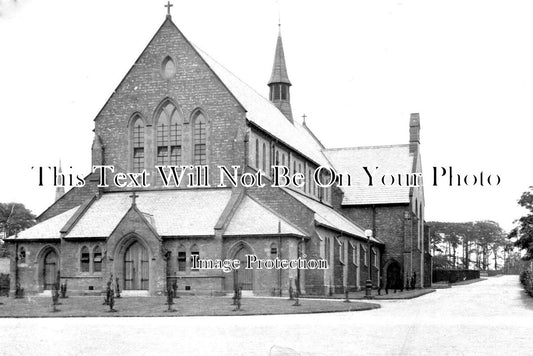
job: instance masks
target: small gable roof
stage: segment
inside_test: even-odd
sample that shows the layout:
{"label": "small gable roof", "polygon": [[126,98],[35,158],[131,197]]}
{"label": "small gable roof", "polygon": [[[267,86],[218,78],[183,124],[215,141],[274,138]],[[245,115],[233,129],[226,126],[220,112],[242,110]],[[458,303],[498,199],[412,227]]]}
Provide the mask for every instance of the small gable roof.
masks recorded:
{"label": "small gable roof", "polygon": [[[150,191],[137,192],[136,204],[138,209],[145,216],[149,216],[148,220],[160,236],[209,236],[214,234],[214,227],[227,204],[231,196],[231,189],[191,189],[189,190]],[[106,237],[110,235],[131,207],[131,192],[104,193],[101,198],[93,203],[65,237],[69,238],[84,237]]]}
{"label": "small gable roof", "polygon": [[223,235],[265,235],[290,234],[305,237],[305,233],[259,203],[247,195],[241,202],[230,221]]}
{"label": "small gable roof", "polygon": [[61,235],[60,231],[67,222],[75,213],[78,210],[79,206],[78,206],[53,217],[35,225],[34,226],[19,233],[18,236],[12,236],[8,239],[18,240],[51,239],[60,239]]}
{"label": "small gable roof", "polygon": [[[381,176],[393,174],[396,178],[400,173],[404,179],[406,174],[413,173],[413,155],[409,153],[409,144],[403,145],[375,146],[331,149],[323,150],[338,173],[351,174],[351,185],[341,187],[344,193],[342,205],[351,205],[390,204],[409,203],[410,187],[402,182],[402,186],[396,185],[382,185]],[[373,178],[373,185],[369,186],[369,178],[363,167],[367,167]],[[379,167],[376,171],[375,167]]]}

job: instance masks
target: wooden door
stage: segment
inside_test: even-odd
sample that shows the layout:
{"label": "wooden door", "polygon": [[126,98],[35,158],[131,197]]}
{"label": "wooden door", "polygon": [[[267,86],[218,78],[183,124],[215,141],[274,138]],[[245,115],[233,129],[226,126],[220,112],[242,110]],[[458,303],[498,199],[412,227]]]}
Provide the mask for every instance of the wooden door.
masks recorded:
{"label": "wooden door", "polygon": [[149,290],[149,262],[147,250],[138,242],[134,242],[127,250],[124,256],[124,290]]}
{"label": "wooden door", "polygon": [[246,248],[242,247],[235,255],[235,259],[240,260],[240,268],[235,270],[234,279],[237,287],[242,286],[242,290],[253,290],[253,269],[246,269],[246,255],[251,253]]}
{"label": "wooden door", "polygon": [[56,277],[58,268],[58,257],[55,251],[52,250],[47,253],[44,259],[44,269],[43,273],[44,277],[44,290],[52,290],[54,285],[56,281]]}

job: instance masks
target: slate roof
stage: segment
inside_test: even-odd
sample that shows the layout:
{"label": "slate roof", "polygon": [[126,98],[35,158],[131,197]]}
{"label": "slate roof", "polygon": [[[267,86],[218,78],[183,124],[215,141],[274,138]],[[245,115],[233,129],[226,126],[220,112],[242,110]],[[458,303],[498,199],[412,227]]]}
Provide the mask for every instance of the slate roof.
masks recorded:
{"label": "slate roof", "polygon": [[[320,224],[349,234],[354,236],[358,236],[366,239],[365,234],[363,229],[341,214],[330,207],[300,193],[289,189],[283,189],[306,206],[311,210],[315,212],[315,221]],[[383,243],[382,242],[372,237],[371,241],[379,243]]]}
{"label": "slate roof", "polygon": [[195,46],[195,48],[209,66],[216,74],[221,79],[224,84],[244,107],[247,112],[246,117],[256,125],[277,138],[303,155],[320,165],[331,166],[324,154],[322,153],[320,144],[313,137],[303,126],[297,123],[292,124],[277,107],[241,80],[199,48]]}
{"label": "slate roof", "polygon": [[[34,239],[60,239],[60,230],[74,214],[78,210],[79,206],[78,206],[35,225],[34,226],[19,233],[16,238],[17,240]],[[11,235],[10,239],[14,239],[16,237]]]}
{"label": "slate roof", "polygon": [[[136,204],[138,209],[144,214],[150,214],[150,222],[160,236],[208,236],[214,234],[214,227],[227,204],[231,195],[231,189],[189,189],[187,190],[152,191],[137,192]],[[110,235],[131,206],[131,192],[120,192],[116,193],[107,193],[94,202],[66,236],[67,238],[86,237],[106,237]]]}
{"label": "slate roof", "polygon": [[305,233],[283,219],[248,196],[242,200],[225,231],[224,235],[269,235],[281,233],[282,234],[292,234],[306,237]]}
{"label": "slate roof", "polygon": [[[409,203],[409,196],[410,188],[404,185],[400,186],[383,185],[381,182],[381,176],[385,174],[407,174],[412,173],[413,167],[413,156],[409,152],[409,144],[403,145],[377,146],[329,149],[323,150],[338,173],[346,173],[350,174],[352,179],[351,186],[344,186],[340,188],[344,191],[343,205],[358,205],[404,203]],[[374,177],[373,182],[373,186],[369,186],[369,181],[367,173],[362,168],[366,166]],[[375,170],[376,165],[379,169]]]}
{"label": "slate roof", "polygon": [[279,83],[284,83],[291,84],[288,76],[283,47],[281,35],[279,33],[277,41],[275,54],[273,66],[271,77],[268,84]]}

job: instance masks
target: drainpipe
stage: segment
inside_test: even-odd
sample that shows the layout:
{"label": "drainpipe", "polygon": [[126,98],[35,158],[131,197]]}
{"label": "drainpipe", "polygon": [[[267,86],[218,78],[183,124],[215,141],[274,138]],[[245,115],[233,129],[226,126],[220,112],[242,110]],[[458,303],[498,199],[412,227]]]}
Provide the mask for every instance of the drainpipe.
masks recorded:
{"label": "drainpipe", "polygon": [[[278,241],[277,256],[280,261],[281,259],[281,220],[279,220],[278,225]],[[280,267],[278,270],[278,283],[279,295],[281,298],[282,294],[282,289],[281,291],[282,285],[282,271]]]}
{"label": "drainpipe", "polygon": [[19,284],[19,277],[18,262],[19,258],[18,257],[18,242],[16,242],[15,245],[15,298],[17,297],[16,292],[17,294],[17,287]]}
{"label": "drainpipe", "polygon": [[[374,238],[377,236],[376,225],[376,209],[375,205],[372,205],[372,226],[373,236]],[[379,287],[379,281],[378,279],[377,283],[378,289]],[[370,251],[370,256],[372,256],[372,251]],[[371,264],[370,271],[372,271],[372,266]],[[370,275],[369,279],[372,280],[371,275]],[[371,257],[370,259],[370,264],[371,262]],[[377,255],[376,258],[377,260]],[[379,273],[378,276],[379,278]]]}

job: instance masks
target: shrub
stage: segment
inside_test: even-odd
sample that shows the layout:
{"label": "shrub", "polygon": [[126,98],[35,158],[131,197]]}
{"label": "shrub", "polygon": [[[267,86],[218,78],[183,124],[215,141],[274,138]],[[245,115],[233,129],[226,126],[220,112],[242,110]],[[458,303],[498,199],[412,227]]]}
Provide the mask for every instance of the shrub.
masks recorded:
{"label": "shrub", "polygon": [[528,295],[533,296],[533,277],[532,273],[528,270],[526,270],[520,273],[520,281],[524,288],[524,289]]}

